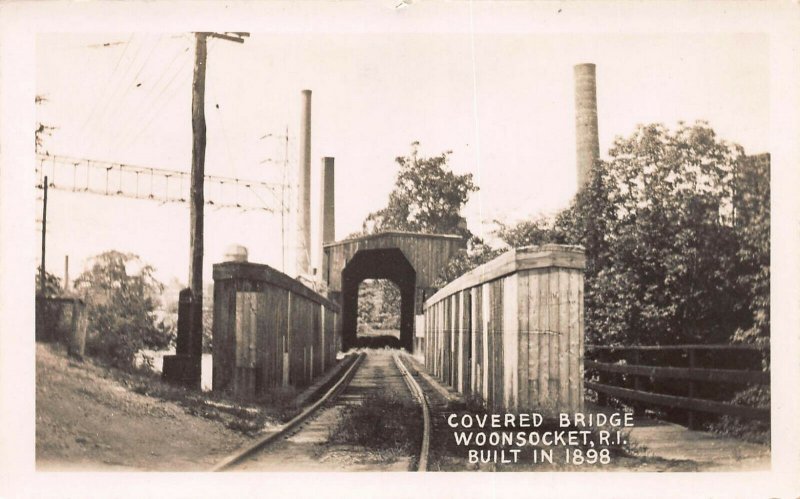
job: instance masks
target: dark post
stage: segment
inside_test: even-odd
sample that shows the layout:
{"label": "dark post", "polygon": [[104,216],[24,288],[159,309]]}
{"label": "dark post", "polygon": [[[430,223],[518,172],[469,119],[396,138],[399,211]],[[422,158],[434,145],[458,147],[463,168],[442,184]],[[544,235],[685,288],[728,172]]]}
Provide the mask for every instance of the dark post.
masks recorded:
{"label": "dark post", "polygon": [[205,33],[196,33],[196,48],[194,70],[192,98],[192,123],[193,135],[191,181],[190,210],[190,271],[189,284],[193,300],[193,307],[191,315],[191,332],[189,340],[189,355],[202,355],[203,256],[204,206],[204,165],[206,141],[206,125],[204,113],[204,99],[207,47],[207,38]]}
{"label": "dark post", "polygon": [[[640,402],[633,402],[634,415],[643,417],[645,409],[643,404]],[[634,375],[634,389],[637,391],[643,391],[643,386],[642,377],[638,375]],[[641,365],[641,352],[638,350],[633,350],[633,365]]]}
{"label": "dark post", "polygon": [[[689,410],[688,413],[688,428],[692,430],[698,429],[698,423],[696,420],[695,415],[693,411]],[[689,365],[690,370],[696,366],[695,349],[687,349]],[[696,384],[694,380],[689,380],[689,392],[688,394],[689,398],[694,398],[696,395]]]}
{"label": "dark post", "polygon": [[[598,349],[597,352],[597,358],[596,356],[598,362],[607,362],[609,357],[607,350],[603,349]],[[604,406],[608,404],[608,397],[605,393],[598,391],[597,394],[597,401],[598,405]],[[598,373],[598,380],[599,384],[604,385],[608,383],[608,376],[604,371],[600,370]]]}
{"label": "dark post", "polygon": [[46,266],[45,262],[46,248],[46,235],[47,213],[48,180],[49,178],[45,175],[43,185],[43,199],[42,222],[41,251],[40,283],[40,292],[44,297],[46,290],[45,286],[46,284]]}
{"label": "dark post", "polygon": [[201,307],[196,306],[191,289],[187,288],[182,290],[179,295],[176,354],[164,357],[162,377],[165,381],[186,386],[197,389],[201,387],[202,332],[202,324],[200,324],[200,335],[195,335],[194,318],[198,309],[202,311]]}

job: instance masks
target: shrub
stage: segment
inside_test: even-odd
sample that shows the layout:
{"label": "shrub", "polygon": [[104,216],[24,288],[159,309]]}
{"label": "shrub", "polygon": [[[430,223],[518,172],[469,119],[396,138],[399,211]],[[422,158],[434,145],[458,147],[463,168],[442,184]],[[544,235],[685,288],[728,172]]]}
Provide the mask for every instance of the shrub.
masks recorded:
{"label": "shrub", "polygon": [[137,352],[143,349],[164,349],[174,340],[174,330],[155,317],[155,307],[163,287],[153,276],[154,268],[142,263],[136,255],[110,251],[94,257],[91,269],[83,273],[76,281],[76,286],[86,294],[88,314],[87,353],[107,361],[118,367],[129,368],[133,365]]}

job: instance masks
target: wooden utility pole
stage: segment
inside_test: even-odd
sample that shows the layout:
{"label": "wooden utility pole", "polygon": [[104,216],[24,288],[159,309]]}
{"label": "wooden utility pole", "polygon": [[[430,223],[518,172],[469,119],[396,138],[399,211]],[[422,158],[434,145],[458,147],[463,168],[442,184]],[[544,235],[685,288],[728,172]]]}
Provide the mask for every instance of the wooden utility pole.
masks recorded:
{"label": "wooden utility pole", "polygon": [[202,294],[204,211],[204,168],[206,137],[206,126],[204,108],[204,101],[207,49],[207,33],[196,33],[196,45],[192,94],[192,127],[193,135],[190,198],[190,253],[189,286],[193,293],[195,299],[200,299]]}
{"label": "wooden utility pole", "polygon": [[46,266],[45,262],[46,250],[46,235],[47,215],[48,177],[45,175],[43,185],[43,199],[42,222],[41,253],[40,280],[40,292],[43,297],[46,293]]}
{"label": "wooden utility pole", "polygon": [[192,95],[192,127],[193,133],[190,202],[190,251],[189,286],[192,292],[194,307],[192,313],[192,337],[190,350],[192,355],[202,355],[203,262],[204,250],[203,244],[204,224],[204,169],[206,138],[206,126],[204,108],[204,101],[207,56],[207,38],[212,37],[242,43],[249,33],[213,33],[201,32],[195,33],[196,43]]}

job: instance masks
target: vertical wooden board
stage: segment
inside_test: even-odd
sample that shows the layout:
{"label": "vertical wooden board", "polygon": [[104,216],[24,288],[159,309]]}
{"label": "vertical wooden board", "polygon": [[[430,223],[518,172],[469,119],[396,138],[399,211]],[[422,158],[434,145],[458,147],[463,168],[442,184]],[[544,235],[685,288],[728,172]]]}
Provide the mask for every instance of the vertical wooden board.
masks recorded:
{"label": "vertical wooden board", "polygon": [[519,289],[519,274],[511,274],[501,280],[503,289],[503,299],[501,303],[503,318],[502,340],[503,348],[503,381],[504,387],[503,404],[506,409],[513,410],[518,410],[519,376],[520,364],[519,360],[520,338],[519,320],[520,320],[518,295]]}
{"label": "vertical wooden board", "polygon": [[212,336],[213,343],[215,346],[213,353],[212,376],[212,386],[214,391],[223,390],[226,386],[230,379],[230,374],[227,368],[229,363],[226,357],[227,351],[227,346],[230,342],[231,320],[231,316],[235,316],[235,302],[234,309],[230,309],[230,294],[228,291],[229,285],[227,281],[216,281],[214,284],[214,310]]}
{"label": "vertical wooden board", "polygon": [[268,303],[267,293],[269,289],[257,293],[256,298],[255,335],[255,365],[256,369],[254,383],[254,390],[257,395],[263,392],[265,386],[265,372],[267,368],[267,354],[269,339],[267,335],[267,331],[265,317],[268,311],[267,307]]}
{"label": "vertical wooden board", "polygon": [[317,343],[319,350],[319,372],[321,373],[325,372],[327,356],[328,356],[328,344],[326,340],[325,319],[325,305],[319,305],[319,339]]}
{"label": "vertical wooden board", "polygon": [[517,301],[518,305],[517,316],[518,342],[517,359],[517,376],[518,380],[517,401],[517,406],[520,410],[529,408],[529,393],[530,389],[529,376],[529,356],[530,346],[529,311],[528,309],[529,303],[528,289],[531,271],[524,271],[517,274]]}
{"label": "vertical wooden board", "polygon": [[475,292],[475,288],[470,288],[469,291],[469,342],[469,391],[470,395],[475,393],[475,369],[476,365],[475,356],[476,347],[475,342]]}
{"label": "vertical wooden board", "polygon": [[549,271],[543,271],[539,277],[539,288],[538,292],[539,296],[539,335],[539,406],[546,406],[550,397],[549,390],[549,375],[550,371],[549,366],[550,322],[550,316],[548,306],[550,277],[549,276]]}
{"label": "vertical wooden board", "polygon": [[274,289],[271,294],[273,300],[270,305],[271,311],[270,318],[275,322],[271,325],[272,331],[271,336],[274,337],[272,361],[274,362],[274,367],[271,374],[272,377],[271,386],[280,386],[282,383],[283,375],[284,351],[287,346],[287,337],[289,326],[289,291],[282,289]]}
{"label": "vertical wooden board", "polygon": [[559,379],[558,350],[559,312],[558,308],[559,296],[559,280],[560,276],[557,268],[551,268],[549,274],[550,283],[549,292],[548,308],[550,320],[549,326],[550,332],[549,351],[548,355],[549,361],[549,401],[552,405],[557,404],[560,386]]}
{"label": "vertical wooden board", "polygon": [[449,338],[450,316],[449,311],[449,303],[446,298],[442,300],[443,306],[442,305],[443,320],[443,332],[441,349],[442,351],[442,378],[445,383],[449,385],[449,364],[448,360],[449,346],[450,343]]}
{"label": "vertical wooden board", "polygon": [[463,394],[471,394],[472,366],[472,314],[472,294],[470,289],[464,290],[464,304],[463,308],[464,318],[463,322],[464,330],[464,362],[463,367],[464,371]]}
{"label": "vertical wooden board", "polygon": [[492,374],[494,379],[493,388],[493,407],[499,409],[504,407],[505,355],[503,339],[503,332],[505,327],[503,309],[504,295],[503,278],[492,282],[493,312],[492,320],[494,325],[493,330],[494,365]]}
{"label": "vertical wooden board", "polygon": [[579,395],[578,406],[578,411],[583,411],[585,407],[584,401],[585,397],[584,386],[584,350],[585,332],[584,299],[584,276],[583,271],[579,271],[577,281],[577,294],[578,298],[577,303],[578,326],[577,330],[578,342],[578,374],[577,372],[578,386],[577,391]]}
{"label": "vertical wooden board", "polygon": [[483,373],[482,388],[482,392],[483,398],[487,405],[491,403],[490,394],[490,385],[489,381],[490,369],[490,350],[489,337],[491,297],[491,293],[489,284],[485,283],[481,285],[482,289],[483,333],[482,331],[483,356],[482,369]]}
{"label": "vertical wooden board", "polygon": [[449,372],[450,386],[455,389],[457,385],[457,379],[456,375],[457,371],[457,328],[458,330],[457,320],[458,296],[455,294],[450,296],[448,300],[449,304],[450,332],[449,361],[450,359]]}
{"label": "vertical wooden board", "polygon": [[236,310],[235,351],[236,367],[255,368],[256,346],[256,335],[257,297],[258,293],[248,292],[240,292],[236,294]]}
{"label": "vertical wooden board", "polygon": [[559,325],[558,333],[559,343],[558,347],[559,351],[558,358],[559,380],[559,408],[569,408],[569,270],[564,268],[557,268],[556,271],[559,275],[559,299],[558,303]]}
{"label": "vertical wooden board", "polygon": [[285,387],[289,385],[290,364],[291,360],[290,352],[291,348],[291,324],[293,319],[292,314],[292,305],[293,297],[292,293],[287,292],[286,311],[286,321],[282,330],[280,340],[281,362],[280,360],[281,372],[281,386]]}
{"label": "vertical wooden board", "polygon": [[540,325],[540,270],[528,271],[527,282],[527,312],[528,316],[527,320],[529,333],[528,350],[528,364],[527,368],[528,386],[528,409],[532,409],[539,402],[539,344],[541,336]]}
{"label": "vertical wooden board", "polygon": [[470,352],[471,357],[470,376],[470,392],[474,395],[480,395],[480,382],[479,369],[482,361],[481,340],[481,333],[480,286],[470,288],[470,339],[471,343]]}
{"label": "vertical wooden board", "polygon": [[463,366],[464,357],[463,334],[463,316],[464,298],[463,300],[464,291],[462,290],[456,293],[456,335],[456,389],[459,393],[463,393],[463,381],[464,377]]}
{"label": "vertical wooden board", "polygon": [[569,270],[569,323],[568,327],[569,345],[568,351],[569,373],[569,406],[570,410],[577,411],[580,407],[580,399],[581,395],[578,391],[579,384],[578,377],[579,372],[578,357],[578,328],[579,312],[578,308],[579,280],[579,276],[580,270]]}

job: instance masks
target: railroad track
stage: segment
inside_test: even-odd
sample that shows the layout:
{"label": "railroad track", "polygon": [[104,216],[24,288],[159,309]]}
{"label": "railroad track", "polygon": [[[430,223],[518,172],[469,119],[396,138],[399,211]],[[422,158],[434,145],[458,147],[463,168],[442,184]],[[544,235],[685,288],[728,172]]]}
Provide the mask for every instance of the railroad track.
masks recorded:
{"label": "railroad track", "polygon": [[409,469],[412,458],[400,459],[392,465],[365,463],[351,457],[343,458],[335,453],[331,456],[319,456],[324,447],[320,445],[328,442],[331,435],[330,431],[344,407],[365,402],[372,393],[391,393],[407,399],[412,396],[422,407],[423,437],[417,459],[417,471],[426,471],[427,467],[431,423],[427,400],[420,386],[403,363],[402,354],[385,350],[378,350],[360,354],[321,398],[279,429],[264,436],[254,443],[230,456],[214,467],[213,471],[239,470],[268,471],[291,471],[306,470],[310,471],[339,470],[367,471],[384,470],[400,471]]}

